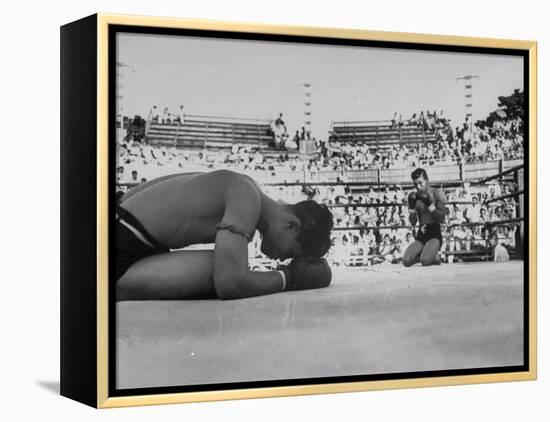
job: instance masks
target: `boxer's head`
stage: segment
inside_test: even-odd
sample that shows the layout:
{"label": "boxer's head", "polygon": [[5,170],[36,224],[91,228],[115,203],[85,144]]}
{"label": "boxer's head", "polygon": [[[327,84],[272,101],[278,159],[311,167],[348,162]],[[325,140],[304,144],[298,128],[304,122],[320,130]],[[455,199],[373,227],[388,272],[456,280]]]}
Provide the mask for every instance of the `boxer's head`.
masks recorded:
{"label": "boxer's head", "polygon": [[322,257],[327,253],[330,247],[330,233],[333,225],[332,214],[327,207],[312,200],[308,200],[291,205],[282,203],[283,211],[269,221],[263,236],[261,251],[270,258],[283,260],[300,256],[307,256]]}
{"label": "boxer's head", "polygon": [[425,170],[421,168],[416,168],[411,174],[411,178],[415,187],[418,192],[422,191],[426,191],[429,184],[428,182],[429,180],[428,176]]}

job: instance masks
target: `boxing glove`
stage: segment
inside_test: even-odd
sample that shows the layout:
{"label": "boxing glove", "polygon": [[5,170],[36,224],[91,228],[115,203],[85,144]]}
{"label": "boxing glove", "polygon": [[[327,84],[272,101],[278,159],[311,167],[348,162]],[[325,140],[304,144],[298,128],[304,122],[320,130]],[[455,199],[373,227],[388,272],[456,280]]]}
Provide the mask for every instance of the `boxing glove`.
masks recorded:
{"label": "boxing glove", "polygon": [[436,209],[435,205],[432,201],[429,194],[427,192],[421,191],[417,193],[417,199],[419,200],[432,212]]}
{"label": "boxing glove", "polygon": [[312,289],[327,287],[331,283],[332,272],[326,260],[321,258],[313,257],[297,257],[289,265],[279,267],[278,270],[284,273],[285,284],[283,290],[288,291]]}
{"label": "boxing glove", "polygon": [[428,193],[424,191],[421,191],[416,193],[416,198],[422,202],[423,202],[426,207],[430,207],[431,204],[432,206],[432,202]]}
{"label": "boxing glove", "polygon": [[416,208],[417,196],[415,192],[411,192],[408,196],[408,206],[409,210],[415,210]]}

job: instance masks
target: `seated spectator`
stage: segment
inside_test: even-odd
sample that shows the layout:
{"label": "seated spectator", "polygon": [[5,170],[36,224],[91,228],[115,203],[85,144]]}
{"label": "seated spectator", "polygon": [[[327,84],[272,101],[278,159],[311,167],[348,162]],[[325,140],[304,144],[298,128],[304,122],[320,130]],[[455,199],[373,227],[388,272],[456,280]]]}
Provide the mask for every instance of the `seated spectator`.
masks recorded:
{"label": "seated spectator", "polygon": [[488,215],[487,214],[487,210],[485,207],[481,207],[483,208],[480,208],[479,220],[477,221],[484,223],[486,223],[490,221],[490,219]]}
{"label": "seated spectator", "polygon": [[454,225],[456,226],[453,226],[451,231],[451,235],[454,241],[454,249],[455,251],[459,251],[463,249],[463,243],[465,239],[467,234],[464,227]]}
{"label": "seated spectator", "polygon": [[379,249],[379,253],[380,257],[388,263],[391,263],[394,259],[394,246],[391,241],[389,234],[385,234],[383,238],[383,242],[380,245]]}
{"label": "seated spectator", "polygon": [[510,259],[507,249],[503,245],[499,244],[498,239],[498,235],[496,231],[490,234],[488,239],[489,245],[493,252],[494,262],[498,263],[501,262],[508,262]]}
{"label": "seated spectator", "polygon": [[118,166],[116,172],[116,179],[117,183],[121,183],[124,182],[125,176],[125,170],[124,166]]}
{"label": "seated spectator", "polygon": [[374,234],[373,229],[369,229],[366,235],[365,236],[364,243],[365,247],[368,251],[368,254],[372,254],[376,253],[376,237]]}
{"label": "seated spectator", "polygon": [[364,254],[364,248],[359,236],[357,235],[353,235],[352,239],[352,243],[350,247],[350,254],[353,256],[363,256]]}
{"label": "seated spectator", "polygon": [[135,170],[134,169],[131,173],[131,176],[130,183],[139,183],[138,174],[139,173]]}
{"label": "seated spectator", "polygon": [[462,243],[463,247],[464,250],[469,251],[472,249],[472,245],[473,235],[472,227],[466,226],[464,228],[464,234],[465,232],[464,238]]}
{"label": "seated spectator", "polygon": [[409,231],[408,231],[405,236],[404,243],[403,241],[402,248],[404,250],[406,250],[407,247],[415,241],[415,240],[411,232]]}

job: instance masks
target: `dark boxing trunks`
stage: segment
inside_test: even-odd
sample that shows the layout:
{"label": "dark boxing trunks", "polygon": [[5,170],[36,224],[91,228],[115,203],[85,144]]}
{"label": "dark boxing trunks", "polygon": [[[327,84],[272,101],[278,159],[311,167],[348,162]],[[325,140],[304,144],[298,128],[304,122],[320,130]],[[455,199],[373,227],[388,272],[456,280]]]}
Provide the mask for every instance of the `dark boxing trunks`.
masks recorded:
{"label": "dark boxing trunks", "polygon": [[136,262],[148,256],[162,253],[169,252],[169,249],[161,245],[152,237],[138,220],[130,213],[119,205],[116,205],[116,212],[115,235],[115,276],[117,281],[128,269],[128,268]]}
{"label": "dark boxing trunks", "polygon": [[441,231],[440,224],[434,223],[429,224],[421,224],[419,228],[417,233],[416,240],[422,242],[420,243],[426,244],[429,240],[434,239],[438,239],[442,244],[442,236]]}

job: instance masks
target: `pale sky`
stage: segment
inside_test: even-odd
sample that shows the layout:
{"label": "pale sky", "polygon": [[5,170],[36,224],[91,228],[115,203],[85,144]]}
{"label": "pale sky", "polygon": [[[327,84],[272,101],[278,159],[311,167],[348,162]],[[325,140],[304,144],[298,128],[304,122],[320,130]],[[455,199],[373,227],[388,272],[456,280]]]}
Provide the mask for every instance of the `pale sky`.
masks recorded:
{"label": "pale sky", "polygon": [[198,37],[122,33],[117,36],[117,61],[132,67],[119,68],[118,92],[124,114],[146,117],[153,103],[162,110],[167,105],[174,113],[183,103],[187,114],[212,115],[267,119],[275,119],[281,111],[290,133],[303,125],[304,97],[301,83],[312,83],[312,123],[314,137],[326,138],[331,121],[352,120],[389,120],[396,111],[405,119],[422,110],[444,110],[455,126],[464,120],[464,83],[455,79],[468,74],[479,75],[479,80],[473,80],[474,119],[484,118],[497,107],[497,96],[511,94],[515,88],[523,89],[523,58],[513,56],[419,51],[366,47],[332,46],[276,42],[202,38]]}

